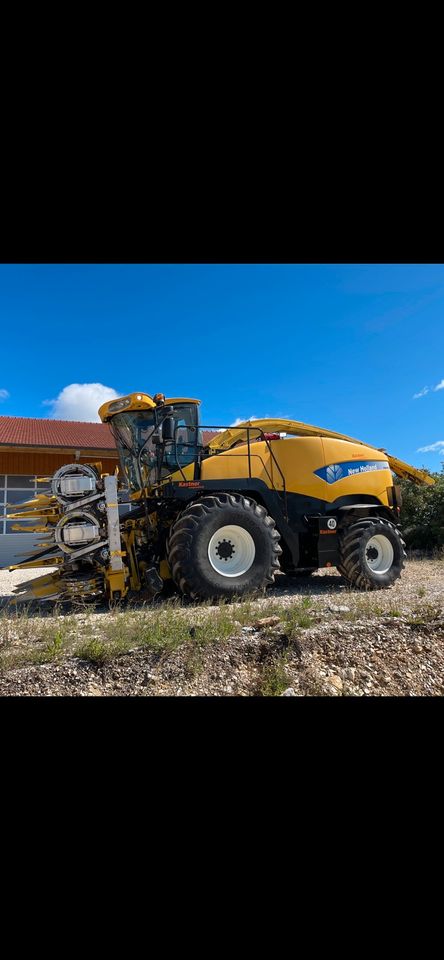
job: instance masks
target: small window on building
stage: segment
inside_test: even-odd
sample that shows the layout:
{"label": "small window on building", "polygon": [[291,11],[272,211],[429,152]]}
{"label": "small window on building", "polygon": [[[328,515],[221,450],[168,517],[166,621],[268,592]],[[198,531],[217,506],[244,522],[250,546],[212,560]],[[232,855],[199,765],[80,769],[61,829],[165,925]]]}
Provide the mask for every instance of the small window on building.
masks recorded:
{"label": "small window on building", "polygon": [[8,483],[8,487],[6,495],[6,502],[12,505],[20,504],[28,500],[33,498],[34,494],[33,490],[26,489],[20,490],[14,489],[10,489]]}
{"label": "small window on building", "polygon": [[6,534],[25,533],[27,530],[19,531],[12,531],[12,525],[19,524],[25,527],[31,526],[37,522],[36,520],[7,520],[8,514],[19,511],[23,503],[35,497],[36,485],[34,476],[24,475],[18,476],[7,475],[1,478],[4,480],[4,485],[0,490],[0,534]]}
{"label": "small window on building", "polygon": [[4,475],[0,475],[0,489],[5,487],[5,477]]}
{"label": "small window on building", "polygon": [[44,494],[50,496],[52,495],[52,491],[51,486],[46,485],[44,484],[36,483],[36,493],[39,494]]}
{"label": "small window on building", "polygon": [[27,475],[19,476],[7,475],[7,484],[8,488],[35,488],[35,476],[31,476]]}

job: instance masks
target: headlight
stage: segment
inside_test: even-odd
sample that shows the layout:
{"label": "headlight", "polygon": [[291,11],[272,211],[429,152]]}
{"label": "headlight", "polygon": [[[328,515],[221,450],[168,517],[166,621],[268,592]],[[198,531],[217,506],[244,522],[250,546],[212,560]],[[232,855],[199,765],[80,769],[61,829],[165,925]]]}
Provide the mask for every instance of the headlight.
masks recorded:
{"label": "headlight", "polygon": [[131,404],[131,397],[128,398],[120,399],[111,403],[108,408],[108,412],[117,412],[127,407]]}

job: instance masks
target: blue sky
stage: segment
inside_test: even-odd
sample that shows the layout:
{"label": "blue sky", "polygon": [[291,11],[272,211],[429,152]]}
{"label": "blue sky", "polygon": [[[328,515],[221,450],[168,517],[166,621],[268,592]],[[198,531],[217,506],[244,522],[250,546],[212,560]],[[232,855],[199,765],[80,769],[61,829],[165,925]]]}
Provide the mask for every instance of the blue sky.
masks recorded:
{"label": "blue sky", "polygon": [[[444,265],[5,265],[0,265],[0,315],[3,349],[0,376],[0,414],[93,420],[97,404],[110,396],[141,390],[201,398],[204,424],[229,424],[240,418],[267,416],[288,417],[331,428],[371,442],[412,463],[439,470],[444,454]],[[421,453],[421,447],[436,447]]]}

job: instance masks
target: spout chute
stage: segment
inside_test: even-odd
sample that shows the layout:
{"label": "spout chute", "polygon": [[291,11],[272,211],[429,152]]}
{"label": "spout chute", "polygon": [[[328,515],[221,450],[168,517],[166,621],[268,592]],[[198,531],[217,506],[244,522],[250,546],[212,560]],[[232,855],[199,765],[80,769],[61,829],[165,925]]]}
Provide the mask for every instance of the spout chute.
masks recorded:
{"label": "spout chute", "polygon": [[[417,484],[433,485],[436,481],[426,472],[414,467],[395,457],[383,450],[365,442],[334,431],[293,420],[281,419],[260,419],[252,421],[245,421],[235,427],[231,427],[217,435],[209,444],[209,449],[215,452],[228,450],[239,442],[246,442],[249,434],[251,440],[260,439],[260,433],[264,431],[269,432],[284,433],[296,436],[315,436],[342,440],[368,447],[384,453],[392,471],[400,478],[408,479]],[[257,428],[257,437],[253,432]],[[246,428],[250,428],[248,432]]]}

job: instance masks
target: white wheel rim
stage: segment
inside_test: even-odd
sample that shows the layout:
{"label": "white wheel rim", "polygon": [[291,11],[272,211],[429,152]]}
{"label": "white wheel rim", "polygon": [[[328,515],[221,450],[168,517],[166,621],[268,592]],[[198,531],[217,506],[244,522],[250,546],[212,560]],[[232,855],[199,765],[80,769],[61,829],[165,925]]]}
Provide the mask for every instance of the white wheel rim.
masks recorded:
{"label": "white wheel rim", "polygon": [[393,545],[387,537],[381,534],[372,537],[367,543],[365,549],[366,563],[370,570],[378,575],[382,575],[388,572],[393,564],[394,556],[394,552]]}
{"label": "white wheel rim", "polygon": [[211,538],[208,547],[208,557],[212,567],[220,575],[231,578],[240,576],[248,571],[254,562],[255,554],[255,546],[253,538],[247,530],[237,525],[227,525],[218,529]]}

